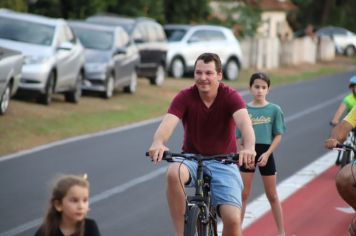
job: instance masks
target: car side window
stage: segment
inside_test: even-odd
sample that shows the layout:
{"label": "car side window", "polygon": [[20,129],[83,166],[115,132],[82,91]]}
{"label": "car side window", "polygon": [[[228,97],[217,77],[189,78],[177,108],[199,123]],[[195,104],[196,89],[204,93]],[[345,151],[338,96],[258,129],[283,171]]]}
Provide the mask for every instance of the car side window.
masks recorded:
{"label": "car side window", "polygon": [[166,41],[166,38],[165,33],[163,27],[162,27],[158,24],[154,24],[153,30],[154,28],[156,36],[156,41],[162,42]]}
{"label": "car side window", "polygon": [[204,42],[208,41],[207,37],[206,36],[206,31],[204,30],[198,30],[192,34],[188,41],[191,42]]}
{"label": "car side window", "polygon": [[226,38],[224,34],[220,31],[216,30],[207,30],[206,33],[206,35],[209,41],[222,41],[226,40]]}
{"label": "car side window", "polygon": [[64,29],[64,33],[67,43],[68,41],[74,44],[76,43],[76,39],[75,35],[71,29],[71,28],[65,25],[63,28]]}
{"label": "car side window", "polygon": [[144,40],[141,32],[139,28],[137,27],[135,27],[132,33],[132,40],[136,42],[143,42],[143,40]]}
{"label": "car side window", "polygon": [[118,36],[116,40],[116,45],[114,45],[118,48],[121,48],[127,46],[129,43],[129,37],[125,30],[119,28],[117,31]]}
{"label": "car side window", "polygon": [[62,43],[67,41],[66,35],[65,35],[63,27],[61,27],[63,26],[59,27],[58,31],[57,46],[57,47],[62,44]]}

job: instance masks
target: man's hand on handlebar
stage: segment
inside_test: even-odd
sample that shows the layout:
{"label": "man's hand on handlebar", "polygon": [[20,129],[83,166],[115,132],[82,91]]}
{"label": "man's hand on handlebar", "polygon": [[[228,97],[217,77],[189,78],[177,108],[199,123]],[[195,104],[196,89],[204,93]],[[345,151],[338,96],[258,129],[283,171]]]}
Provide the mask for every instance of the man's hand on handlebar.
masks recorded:
{"label": "man's hand on handlebar", "polygon": [[336,148],[337,144],[339,144],[339,141],[337,139],[333,138],[328,138],[330,139],[326,139],[324,143],[325,148],[330,149]]}
{"label": "man's hand on handlebar", "polygon": [[161,161],[164,153],[164,151],[168,151],[169,150],[165,145],[161,144],[152,144],[152,146],[150,147],[148,152],[151,159],[154,164],[156,164]]}
{"label": "man's hand on handlebar", "polygon": [[254,169],[255,167],[255,158],[256,154],[255,150],[247,149],[241,149],[239,153],[239,166],[242,166],[244,164],[247,169]]}

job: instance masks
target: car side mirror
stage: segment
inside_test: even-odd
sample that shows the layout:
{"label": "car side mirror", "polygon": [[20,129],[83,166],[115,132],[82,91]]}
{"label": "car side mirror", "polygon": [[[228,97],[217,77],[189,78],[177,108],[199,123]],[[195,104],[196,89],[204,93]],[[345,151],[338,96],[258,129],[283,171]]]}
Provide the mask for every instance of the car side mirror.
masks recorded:
{"label": "car side mirror", "polygon": [[64,42],[60,44],[58,48],[58,50],[64,50],[68,51],[72,50],[72,49],[74,45],[70,42]]}
{"label": "car side mirror", "polygon": [[113,55],[118,55],[123,54],[123,55],[127,54],[127,50],[123,48],[118,48],[114,51]]}

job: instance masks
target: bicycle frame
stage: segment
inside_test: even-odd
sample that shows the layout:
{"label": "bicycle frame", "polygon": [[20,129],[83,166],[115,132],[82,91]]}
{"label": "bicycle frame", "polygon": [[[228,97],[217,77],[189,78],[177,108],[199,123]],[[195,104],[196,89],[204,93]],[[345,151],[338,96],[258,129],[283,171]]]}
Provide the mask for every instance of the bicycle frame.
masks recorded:
{"label": "bicycle frame", "polygon": [[210,177],[204,176],[203,171],[203,161],[198,159],[197,164],[197,182],[195,186],[195,196],[187,196],[186,206],[185,223],[188,219],[189,207],[196,205],[198,206],[202,213],[199,218],[199,220],[202,225],[201,231],[201,235],[208,236],[209,234],[209,230],[208,225],[210,221],[212,221],[213,231],[215,236],[217,236],[217,229],[216,225],[217,220],[214,212],[211,212],[212,206],[211,207],[210,188]]}
{"label": "bicycle frame", "polygon": [[[184,219],[184,236],[190,235],[189,236],[198,234],[198,236],[217,236],[217,220],[215,211],[211,205],[210,186],[210,177],[204,176],[203,169],[203,161],[212,160],[217,160],[227,164],[233,163],[237,163],[238,156],[239,155],[235,153],[231,154],[219,155],[207,157],[201,155],[189,154],[173,153],[166,151],[163,156],[163,160],[166,160],[168,162],[175,162],[175,157],[181,157],[188,160],[193,160],[197,162],[197,181],[195,185],[195,196],[186,196],[186,207]],[[146,152],[146,156],[150,156],[148,152]]]}

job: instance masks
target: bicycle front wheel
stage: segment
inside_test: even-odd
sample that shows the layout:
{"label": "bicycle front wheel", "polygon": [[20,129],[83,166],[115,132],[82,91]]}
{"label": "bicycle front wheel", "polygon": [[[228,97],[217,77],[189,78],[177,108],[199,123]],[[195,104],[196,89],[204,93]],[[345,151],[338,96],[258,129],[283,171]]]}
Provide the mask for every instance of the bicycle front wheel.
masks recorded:
{"label": "bicycle front wheel", "polygon": [[192,205],[194,206],[190,206],[186,211],[186,214],[184,228],[184,236],[203,236],[203,229],[204,225],[201,223],[200,218],[201,211],[199,207],[196,205]]}

